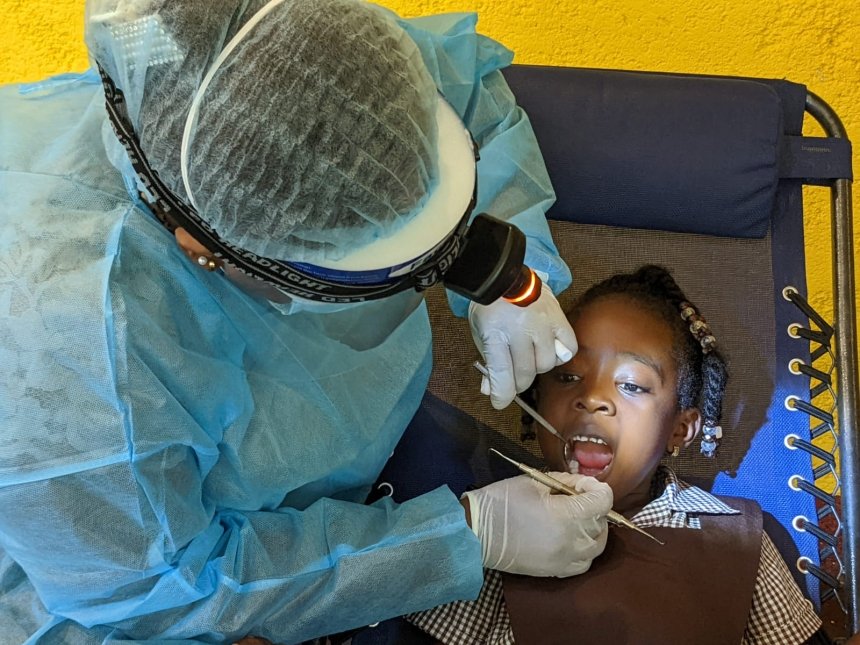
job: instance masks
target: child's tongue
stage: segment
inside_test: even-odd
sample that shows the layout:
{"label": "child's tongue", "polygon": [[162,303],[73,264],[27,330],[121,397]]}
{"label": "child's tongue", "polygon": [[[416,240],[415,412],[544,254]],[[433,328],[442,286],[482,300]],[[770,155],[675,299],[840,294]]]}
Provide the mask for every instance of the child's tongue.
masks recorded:
{"label": "child's tongue", "polygon": [[586,441],[578,441],[574,443],[574,456],[579,465],[578,473],[586,475],[593,476],[601,472],[613,460],[613,452],[609,446]]}

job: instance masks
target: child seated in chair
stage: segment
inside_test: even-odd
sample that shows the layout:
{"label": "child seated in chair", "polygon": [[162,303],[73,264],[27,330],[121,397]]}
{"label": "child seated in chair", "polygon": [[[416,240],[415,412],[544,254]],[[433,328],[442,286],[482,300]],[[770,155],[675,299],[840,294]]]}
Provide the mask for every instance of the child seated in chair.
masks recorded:
{"label": "child seated in chair", "polygon": [[613,528],[605,551],[585,574],[571,578],[531,578],[486,570],[484,586],[477,601],[458,602],[408,616],[408,620],[445,644],[506,643],[714,644],[739,643],[830,643],[810,602],[804,598],[771,540],[762,530],[761,510],[753,501],[718,497],[679,480],[671,469],[660,464],[665,455],[675,457],[701,434],[701,452],[712,457],[721,436],[719,421],[727,374],[717,341],[698,309],[688,301],[670,274],[662,267],[646,266],[631,274],[617,275],[594,286],[579,299],[569,317],[579,338],[579,351],[571,361],[540,377],[531,391],[538,411],[568,440],[564,443],[538,427],[539,443],[549,471],[579,472],[608,483],[614,492],[614,508],[665,543],[664,547],[629,529]]}

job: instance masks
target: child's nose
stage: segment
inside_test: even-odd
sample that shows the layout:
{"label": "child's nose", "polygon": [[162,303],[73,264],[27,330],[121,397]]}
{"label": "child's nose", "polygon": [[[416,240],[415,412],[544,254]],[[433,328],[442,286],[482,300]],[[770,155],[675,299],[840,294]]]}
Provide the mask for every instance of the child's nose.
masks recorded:
{"label": "child's nose", "polygon": [[587,412],[591,414],[604,414],[613,415],[615,412],[615,407],[610,396],[608,396],[600,389],[592,387],[590,388],[575,399],[575,407],[579,410]]}

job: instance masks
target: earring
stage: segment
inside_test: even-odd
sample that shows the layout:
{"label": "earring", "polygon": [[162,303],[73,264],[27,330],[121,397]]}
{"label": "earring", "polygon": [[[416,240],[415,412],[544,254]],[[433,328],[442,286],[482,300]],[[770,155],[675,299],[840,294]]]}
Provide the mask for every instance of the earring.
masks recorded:
{"label": "earring", "polygon": [[714,422],[706,422],[703,428],[700,452],[706,457],[713,458],[719,441],[722,437],[722,430],[721,426],[712,424]]}
{"label": "earring", "polygon": [[199,255],[196,259],[197,264],[201,267],[211,272],[217,270],[219,265],[215,259],[205,255]]}
{"label": "earring", "polygon": [[672,458],[676,458],[679,456],[680,452],[680,446],[676,445],[674,445],[672,451],[671,456]]}

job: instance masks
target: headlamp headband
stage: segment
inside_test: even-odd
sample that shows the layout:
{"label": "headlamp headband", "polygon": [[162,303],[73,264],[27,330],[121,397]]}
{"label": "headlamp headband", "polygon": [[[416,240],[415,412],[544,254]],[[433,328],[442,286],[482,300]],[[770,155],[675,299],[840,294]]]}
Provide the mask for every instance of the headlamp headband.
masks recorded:
{"label": "headlamp headband", "polygon": [[223,239],[198,213],[170,190],[151,167],[142,150],[126,111],[124,96],[100,65],[99,70],[104,88],[108,116],[117,137],[126,150],[139,181],[146,191],[145,199],[164,224],[183,227],[216,257],[233,265],[241,271],[289,294],[310,300],[326,302],[359,302],[386,297],[410,288],[421,291],[437,283],[459,255],[469,220],[477,199],[477,181],[467,209],[453,231],[423,256],[411,262],[412,268],[392,280],[381,280],[375,283],[351,283],[345,280],[335,280],[325,277],[327,270],[306,264],[261,257]]}

